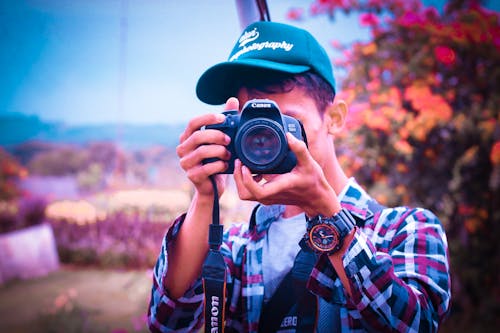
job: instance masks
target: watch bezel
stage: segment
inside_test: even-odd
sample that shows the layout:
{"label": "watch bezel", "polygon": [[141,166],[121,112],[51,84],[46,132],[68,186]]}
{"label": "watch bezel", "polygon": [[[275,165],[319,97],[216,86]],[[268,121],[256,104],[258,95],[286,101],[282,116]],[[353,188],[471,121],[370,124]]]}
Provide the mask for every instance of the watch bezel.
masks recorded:
{"label": "watch bezel", "polygon": [[[314,250],[318,251],[316,252],[327,253],[333,251],[338,251],[341,245],[341,241],[342,241],[340,232],[338,230],[334,225],[325,223],[317,223],[311,227],[308,233],[309,237],[309,242],[312,246]],[[333,241],[326,246],[323,246],[315,240],[316,236],[317,229],[321,229],[326,229],[330,230],[333,237]]]}
{"label": "watch bezel", "polygon": [[[347,209],[342,208],[339,212],[331,217],[324,217],[319,215],[311,219],[307,218],[307,232],[304,238],[309,248],[313,251],[319,254],[324,254],[331,255],[339,251],[343,247],[344,239],[349,233],[349,232],[355,228],[356,223]],[[312,239],[312,231],[319,226],[324,226],[334,230],[337,236],[337,244],[326,249],[322,249],[321,247],[316,245]]]}

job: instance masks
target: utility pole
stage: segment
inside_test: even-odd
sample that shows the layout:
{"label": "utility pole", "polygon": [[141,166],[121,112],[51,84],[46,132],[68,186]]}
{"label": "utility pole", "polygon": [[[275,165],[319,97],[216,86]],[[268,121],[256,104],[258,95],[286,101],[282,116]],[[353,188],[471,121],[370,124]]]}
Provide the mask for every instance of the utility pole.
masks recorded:
{"label": "utility pole", "polygon": [[270,21],[270,17],[268,8],[266,0],[236,0],[236,5],[240,26],[242,30],[250,24],[257,21]]}

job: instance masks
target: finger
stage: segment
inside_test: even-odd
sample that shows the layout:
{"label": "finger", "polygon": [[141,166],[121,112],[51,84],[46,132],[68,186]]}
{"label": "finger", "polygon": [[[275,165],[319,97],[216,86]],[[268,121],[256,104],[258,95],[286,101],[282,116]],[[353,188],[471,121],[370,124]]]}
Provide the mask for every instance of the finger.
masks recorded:
{"label": "finger", "polygon": [[203,182],[207,180],[209,176],[214,174],[221,173],[227,168],[227,164],[223,161],[216,161],[216,162],[205,164],[200,164],[186,171],[187,177],[195,184]]}
{"label": "finger", "polygon": [[268,204],[273,203],[267,199],[276,194],[278,189],[283,188],[283,186],[287,184],[286,181],[282,181],[280,186],[269,186],[274,183],[276,179],[280,178],[280,176],[273,177],[273,181],[260,183],[256,180],[263,177],[254,177],[252,173],[248,167],[242,165],[241,170],[241,180],[242,188],[244,188],[248,200],[253,200],[258,201],[264,204]]}
{"label": "finger", "polygon": [[216,124],[224,122],[226,116],[220,113],[216,114],[207,114],[194,118],[189,121],[187,126],[183,133],[181,134],[179,139],[181,143],[188,139],[194,133],[199,130],[204,126],[211,124]]}
{"label": "finger", "polygon": [[237,98],[235,97],[230,97],[227,101],[224,107],[224,109],[225,111],[234,110],[238,111],[239,109],[239,102]]}
{"label": "finger", "polygon": [[203,163],[207,158],[212,158],[224,161],[228,161],[231,156],[230,152],[224,146],[220,145],[202,145],[198,147],[198,148],[183,156],[181,156],[179,161],[182,169],[187,170],[192,168],[198,165]]}
{"label": "finger", "polygon": [[250,193],[245,186],[243,180],[243,166],[240,160],[236,158],[234,165],[234,170],[233,174],[235,183],[240,199],[245,200],[251,200],[253,199]]}
{"label": "finger", "polygon": [[209,129],[207,130],[200,130],[193,132],[190,136],[177,146],[176,151],[178,156],[182,157],[197,149],[199,146],[206,145],[219,145],[226,146],[230,143],[231,139],[228,135],[223,132],[218,130]]}

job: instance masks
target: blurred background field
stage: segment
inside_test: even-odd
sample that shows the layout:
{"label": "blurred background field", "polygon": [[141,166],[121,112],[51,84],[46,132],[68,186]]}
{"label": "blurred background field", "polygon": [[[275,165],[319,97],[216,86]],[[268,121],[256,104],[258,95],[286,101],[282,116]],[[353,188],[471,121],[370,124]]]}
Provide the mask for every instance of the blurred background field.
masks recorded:
{"label": "blurred background field", "polygon": [[[35,148],[24,149],[31,143],[24,143],[22,151],[34,152],[33,156],[21,165],[22,155],[13,155],[0,148],[0,166],[2,173],[0,211],[0,257],[0,268],[11,268],[0,287],[0,332],[146,332],[146,313],[152,281],[151,274],[165,233],[173,219],[186,210],[189,204],[192,190],[186,181],[169,147],[155,147],[144,150],[126,151],[116,149],[114,143],[93,143],[87,146],[72,146],[57,144],[45,145],[41,153]],[[47,224],[53,234],[60,264],[48,271],[20,271],[16,276],[12,271],[21,268],[15,262],[5,267],[9,253],[29,248],[26,244],[5,245],[2,239]],[[252,203],[239,203],[233,184],[229,180],[229,188],[221,202],[221,217],[226,221],[245,221]],[[99,162],[94,159],[106,152]],[[37,241],[28,237],[30,243]],[[49,258],[39,258],[42,262]]]}
{"label": "blurred background field", "polygon": [[147,332],[145,311],[149,295],[151,283],[151,270],[118,270],[87,268],[77,268],[70,266],[62,266],[61,269],[46,276],[26,281],[11,281],[0,287],[0,331],[5,332],[38,332],[42,333],[49,332]]}
{"label": "blurred background field", "polygon": [[[187,209],[193,190],[179,166],[174,147],[189,117],[213,110],[197,101],[193,90],[197,78],[205,68],[223,59],[241,30],[235,3],[186,1],[178,5],[171,2],[122,0],[112,1],[5,1],[0,1],[0,268],[0,332],[144,332],[152,269],[164,235],[173,219]],[[342,166],[384,205],[421,205],[434,211],[447,230],[452,276],[452,308],[440,332],[496,332],[500,324],[500,151],[500,5],[493,1],[453,0],[326,1],[280,0],[269,1],[272,19],[307,28],[320,39],[331,56],[341,98],[351,106],[344,132],[335,142]],[[253,203],[240,203],[232,182],[221,200],[222,221],[246,221]],[[28,232],[41,229],[51,231],[37,249],[40,239]],[[15,263],[22,256],[37,269]],[[21,235],[29,242],[7,241]],[[187,19],[200,24],[185,24]]]}

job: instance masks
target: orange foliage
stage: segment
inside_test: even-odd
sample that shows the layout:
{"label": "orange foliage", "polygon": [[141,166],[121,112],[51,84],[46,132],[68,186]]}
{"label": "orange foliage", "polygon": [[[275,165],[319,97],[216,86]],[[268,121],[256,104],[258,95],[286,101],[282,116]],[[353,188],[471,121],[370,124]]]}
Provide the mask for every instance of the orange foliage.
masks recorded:
{"label": "orange foliage", "polygon": [[369,43],[361,48],[361,51],[363,55],[367,56],[372,55],[377,52],[377,45],[374,43]]}
{"label": "orange foliage", "polygon": [[486,331],[492,327],[487,318],[496,310],[494,295],[499,295],[498,278],[498,271],[494,266],[476,258],[488,258],[497,263],[499,257],[493,250],[500,237],[497,226],[488,225],[500,217],[500,151],[499,72],[496,68],[500,62],[500,13],[486,10],[476,0],[448,1],[443,11],[422,7],[422,2],[417,0],[394,0],[346,1],[316,0],[316,14],[325,13],[334,19],[337,8],[345,13],[359,12],[363,26],[371,29],[372,37],[370,41],[353,43],[350,50],[336,45],[337,50],[343,51],[344,58],[334,61],[347,73],[338,96],[348,101],[350,108],[347,123],[348,132],[344,138],[344,153],[352,156],[342,160],[342,165],[354,165],[352,155],[356,155],[356,167],[348,169],[380,200],[394,204],[421,203],[437,213],[447,228],[455,266],[455,281],[466,288],[455,290],[456,309],[461,308],[454,317],[459,321],[466,317],[465,322],[471,328],[462,330]]}
{"label": "orange foliage", "polygon": [[[413,152],[413,147],[407,142],[409,141],[404,140],[400,139],[402,140],[398,140],[394,145],[394,148],[400,153],[404,155],[411,155]],[[401,167],[405,164],[398,164],[397,169],[398,171],[402,171],[403,169],[403,167]],[[405,171],[408,169],[404,169]]]}
{"label": "orange foliage", "polygon": [[0,200],[9,200],[14,198],[18,196],[21,192],[17,185],[17,180],[27,177],[28,173],[27,169],[20,164],[16,159],[4,150],[5,149],[0,148]]}
{"label": "orange foliage", "polygon": [[493,165],[500,165],[500,141],[496,141],[493,145],[491,149],[490,155],[490,159]]}

